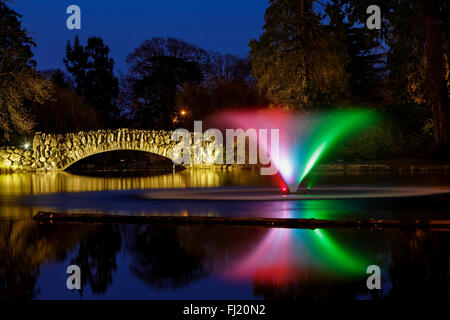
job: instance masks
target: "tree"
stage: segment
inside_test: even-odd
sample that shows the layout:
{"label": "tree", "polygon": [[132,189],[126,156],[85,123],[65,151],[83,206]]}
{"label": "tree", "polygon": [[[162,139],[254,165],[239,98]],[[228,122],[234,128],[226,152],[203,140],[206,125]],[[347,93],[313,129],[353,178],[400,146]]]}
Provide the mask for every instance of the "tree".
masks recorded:
{"label": "tree", "polygon": [[184,120],[183,127],[191,129],[194,120],[204,119],[216,112],[225,110],[236,109],[251,109],[251,108],[268,106],[268,101],[258,93],[255,87],[254,80],[251,74],[251,65],[249,59],[227,54],[223,54],[216,52],[210,52],[206,69],[205,81],[200,84],[194,84],[190,83],[184,84],[182,90],[179,91],[176,98],[176,104],[179,109],[187,112],[187,115],[181,118]]}
{"label": "tree", "polygon": [[[382,0],[377,3],[381,8],[383,20],[381,32],[376,34],[387,44],[386,61],[386,67],[388,71],[388,80],[387,87],[390,93],[391,102],[400,105],[416,104],[425,105],[431,109],[433,125],[435,145],[438,150],[446,151],[450,150],[450,107],[447,72],[448,74],[448,66],[449,2],[444,0],[432,0],[428,1],[416,0]],[[368,0],[347,0],[352,10],[350,17],[352,22],[364,23],[367,16],[365,13],[366,7],[372,3]]]}
{"label": "tree", "polygon": [[65,72],[60,69],[49,69],[41,72],[41,77],[47,80],[52,82],[59,88],[71,90],[73,90],[74,85],[72,80]]}
{"label": "tree", "polygon": [[141,127],[156,127],[161,125],[165,128],[170,128],[181,123],[184,128],[190,128],[195,120],[204,119],[211,114],[224,108],[245,108],[266,105],[266,101],[257,93],[254,87],[254,80],[251,74],[251,65],[249,59],[229,54],[224,54],[213,51],[209,52],[201,48],[178,39],[168,38],[152,38],[143,42],[141,46],[128,56],[129,71],[127,76],[121,84],[124,84],[121,96],[125,105],[131,106],[131,112]]}
{"label": "tree", "polygon": [[444,41],[447,40],[446,44],[448,47],[449,23],[449,5],[447,1],[433,0],[428,1],[418,1],[418,13],[422,15],[425,23],[425,44],[427,59],[426,75],[428,88],[428,94],[433,114],[434,126],[434,134],[437,147],[448,152],[450,148],[450,104],[449,93],[445,77],[447,72],[445,64],[444,53]]}
{"label": "tree", "polygon": [[252,67],[249,59],[240,57],[230,54],[223,54],[216,52],[208,52],[208,61],[205,68],[206,79],[204,85],[207,87],[215,86],[216,82],[229,82],[238,80],[239,81],[252,82],[253,79],[251,75],[251,71]]}
{"label": "tree", "polygon": [[39,74],[35,69],[36,63],[33,59],[33,55],[30,48],[36,45],[22,27],[20,20],[21,16],[10,8],[2,1],[0,4],[0,126],[4,139],[11,140],[13,135],[18,133],[21,134],[30,133],[35,125],[34,119],[30,109],[31,103],[36,102],[41,103],[49,99],[52,93],[52,86],[51,82],[41,79]]}
{"label": "tree", "polygon": [[195,46],[180,40],[171,38],[166,39],[158,38],[154,38],[144,41],[145,42],[126,58],[129,65],[129,71],[126,81],[128,85],[128,89],[132,95],[137,117],[141,121],[140,126],[149,127],[162,126],[167,129],[172,128],[176,108],[175,103],[176,94],[181,89],[183,84],[188,83],[199,83],[203,81],[204,74],[204,70],[207,60],[207,55],[205,51]]}
{"label": "tree", "polygon": [[347,0],[334,0],[326,4],[325,11],[329,21],[328,25],[331,32],[335,33],[338,41],[345,46],[346,52],[346,63],[345,70],[348,76],[348,97],[351,103],[356,103],[373,104],[380,103],[383,97],[382,92],[382,82],[384,75],[384,55],[383,48],[371,32],[364,25],[360,25],[349,23],[349,13]]}
{"label": "tree", "polygon": [[248,109],[266,107],[270,104],[259,94],[252,84],[242,80],[223,80],[215,80],[213,84],[207,89],[201,85],[189,84],[185,84],[182,90],[177,94],[176,101],[177,107],[181,110],[185,110],[188,114],[184,118],[185,122],[183,128],[192,129],[193,124],[192,120],[199,120],[204,119],[219,111],[237,109]]}
{"label": "tree", "polygon": [[41,104],[33,104],[32,110],[35,117],[36,125],[35,129],[42,132],[57,133],[76,132],[80,131],[95,130],[103,128],[101,119],[96,109],[89,105],[75,93],[66,88],[62,87],[56,86],[52,98]]}
{"label": "tree", "polygon": [[259,91],[275,104],[279,104],[298,109],[310,109],[316,107],[322,103],[338,100],[346,89],[347,77],[345,70],[345,50],[334,34],[330,32],[320,24],[321,16],[313,10],[313,0],[271,0],[265,15],[264,31],[258,40],[251,40],[250,45],[250,57],[253,68],[253,74],[256,79]]}
{"label": "tree", "polygon": [[102,39],[97,37],[90,37],[85,47],[80,44],[78,36],[76,35],[73,46],[68,42],[66,50],[66,56],[63,60],[68,72],[72,74],[76,85],[75,92],[87,101],[86,102],[94,107],[98,110],[105,125],[110,127],[114,125],[114,121],[119,117],[119,111],[113,100],[118,97],[118,80],[113,71],[114,63],[113,59],[109,57],[109,47],[104,44]]}

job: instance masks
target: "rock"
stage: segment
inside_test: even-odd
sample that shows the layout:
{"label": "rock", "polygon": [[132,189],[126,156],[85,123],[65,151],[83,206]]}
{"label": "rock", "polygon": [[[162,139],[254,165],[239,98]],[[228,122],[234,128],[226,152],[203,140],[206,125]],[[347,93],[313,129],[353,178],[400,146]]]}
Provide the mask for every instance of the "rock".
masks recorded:
{"label": "rock", "polygon": [[5,168],[11,167],[12,163],[10,160],[6,159],[2,159],[1,161],[0,159],[0,167],[4,167]]}
{"label": "rock", "polygon": [[12,154],[9,158],[9,160],[10,160],[14,162],[19,162],[22,157],[20,157],[22,156],[16,153]]}

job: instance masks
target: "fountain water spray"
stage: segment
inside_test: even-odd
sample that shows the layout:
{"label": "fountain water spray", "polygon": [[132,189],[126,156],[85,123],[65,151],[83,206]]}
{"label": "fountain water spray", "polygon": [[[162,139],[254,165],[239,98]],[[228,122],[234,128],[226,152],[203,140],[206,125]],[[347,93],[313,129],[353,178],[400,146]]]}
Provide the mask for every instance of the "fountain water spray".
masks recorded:
{"label": "fountain water spray", "polygon": [[[253,128],[262,129],[279,129],[279,155],[278,159],[271,158],[284,181],[281,187],[283,193],[295,193],[303,181],[326,152],[342,143],[349,135],[354,134],[359,130],[366,128],[373,124],[376,117],[373,112],[366,110],[351,109],[309,114],[283,111],[279,109],[271,109],[257,111],[225,112],[215,115],[213,123],[241,128],[245,130]],[[271,148],[271,140],[265,146],[267,153]],[[304,192],[310,191],[308,186]]]}

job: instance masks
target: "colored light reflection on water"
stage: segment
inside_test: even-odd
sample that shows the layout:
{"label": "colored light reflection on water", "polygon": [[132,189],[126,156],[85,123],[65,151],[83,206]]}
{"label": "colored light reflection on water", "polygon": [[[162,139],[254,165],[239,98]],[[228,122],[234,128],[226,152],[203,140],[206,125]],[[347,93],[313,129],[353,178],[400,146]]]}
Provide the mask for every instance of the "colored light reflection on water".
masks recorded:
{"label": "colored light reflection on water", "polygon": [[322,261],[326,263],[327,266],[334,270],[348,274],[363,274],[370,263],[363,257],[355,253],[341,245],[336,241],[331,236],[327,234],[326,230],[316,229],[315,228],[314,233],[316,237],[312,237],[314,242],[313,246],[320,255]]}
{"label": "colored light reflection on water", "polygon": [[[31,210],[49,208],[65,210],[78,209],[119,214],[123,208],[127,214],[162,214],[199,215],[333,219],[365,219],[369,218],[392,219],[413,218],[448,219],[449,195],[405,199],[351,200],[268,201],[188,202],[166,201],[151,204],[133,197],[148,188],[255,184],[258,180],[262,185],[269,183],[256,172],[249,171],[225,172],[186,172],[169,175],[140,178],[105,178],[83,177],[66,174],[20,174],[0,176],[0,298],[81,299],[251,299],[255,298],[278,299],[370,299],[372,293],[366,287],[366,267],[375,263],[381,267],[383,294],[391,298],[448,300],[449,232],[445,230],[419,229],[337,229],[303,230],[272,228],[196,225],[123,225],[105,224],[37,223],[30,219]],[[349,184],[395,182],[410,185],[430,184],[437,185],[448,184],[448,176],[428,174],[415,176],[349,175],[323,178],[322,183]],[[79,263],[86,276],[82,295],[66,289],[66,267],[75,262]],[[43,208],[20,200],[31,196],[42,201]]]}
{"label": "colored light reflection on water", "polygon": [[[336,241],[326,230],[320,229],[311,230],[278,228],[271,229],[263,239],[241,260],[232,269],[227,272],[226,276],[237,279],[252,277],[255,281],[273,285],[281,285],[299,281],[303,278],[307,278],[314,271],[320,270],[327,273],[332,273],[339,276],[360,277],[365,274],[366,268],[370,265],[369,260],[360,253],[355,252]],[[305,209],[310,217],[323,216],[323,212],[314,212],[314,204]],[[285,218],[290,218],[285,207],[284,212]]]}

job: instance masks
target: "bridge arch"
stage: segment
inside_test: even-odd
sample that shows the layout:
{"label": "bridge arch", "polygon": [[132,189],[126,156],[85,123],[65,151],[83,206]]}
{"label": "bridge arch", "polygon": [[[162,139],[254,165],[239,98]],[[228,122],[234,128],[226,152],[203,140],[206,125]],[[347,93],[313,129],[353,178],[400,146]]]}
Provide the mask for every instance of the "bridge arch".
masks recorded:
{"label": "bridge arch", "polygon": [[98,152],[83,156],[76,160],[71,163],[68,164],[61,168],[58,169],[61,170],[67,170],[71,167],[84,159],[98,155],[116,151],[133,151],[145,153],[153,155],[157,155],[163,159],[170,161],[172,164],[172,160],[169,157],[160,155],[152,152],[145,151],[133,149],[119,149],[115,150],[107,150]]}
{"label": "bridge arch", "polygon": [[123,129],[111,130],[84,131],[76,133],[56,134],[36,133],[33,142],[33,150],[36,169],[53,170],[64,170],[73,164],[87,157],[97,154],[112,151],[126,150],[147,152],[162,156],[167,158],[171,158],[173,149],[177,142],[171,141],[171,132],[169,131]]}

